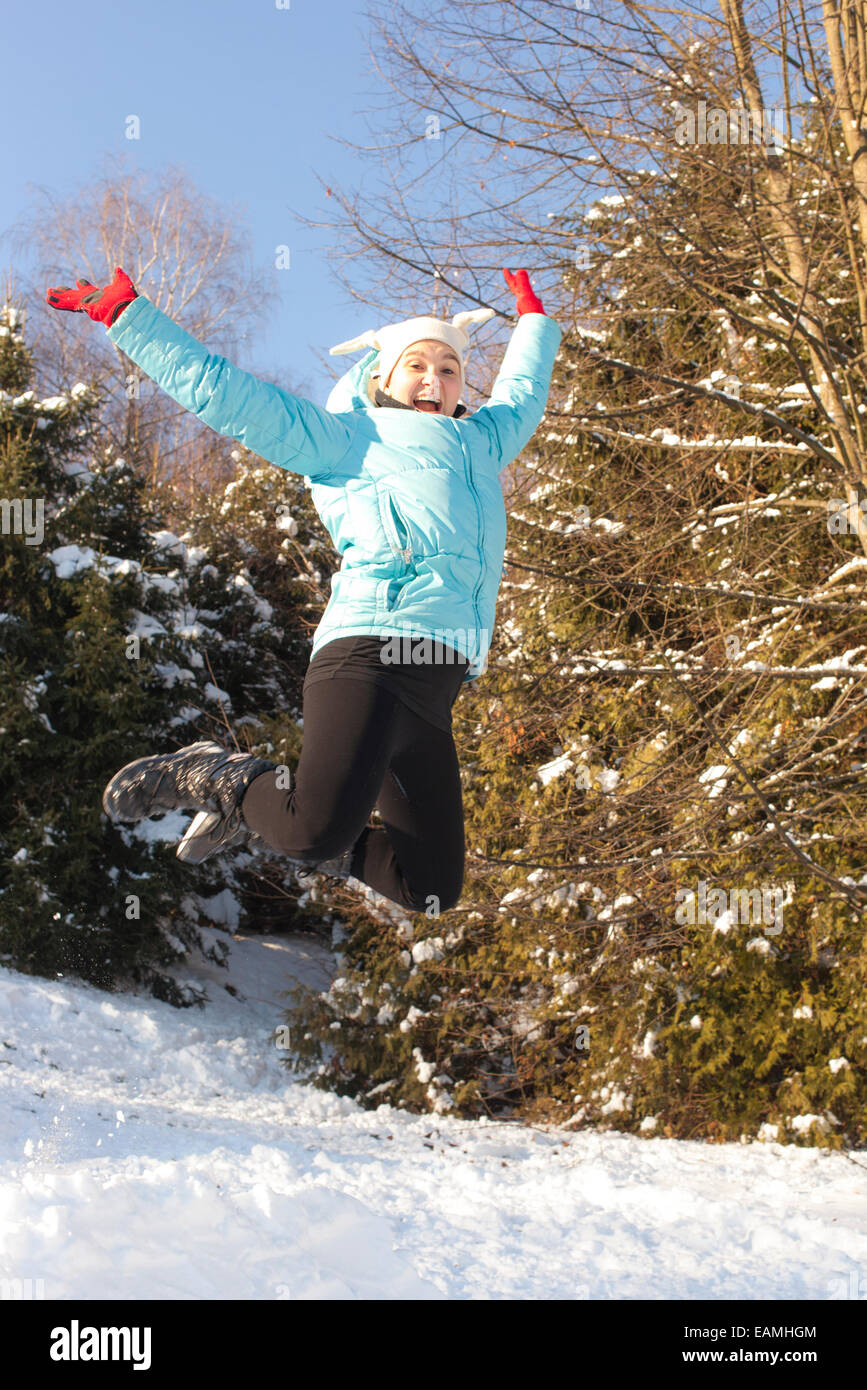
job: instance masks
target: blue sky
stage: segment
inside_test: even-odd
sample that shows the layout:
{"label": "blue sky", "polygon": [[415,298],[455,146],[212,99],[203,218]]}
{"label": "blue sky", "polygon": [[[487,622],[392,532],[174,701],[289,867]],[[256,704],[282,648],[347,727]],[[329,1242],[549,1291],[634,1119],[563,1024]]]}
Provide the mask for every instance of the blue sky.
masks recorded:
{"label": "blue sky", "polygon": [[[157,172],[169,165],[184,165],[201,192],[244,213],[256,267],[273,268],[277,245],[290,246],[291,269],[272,274],[280,305],[243,358],[243,366],[270,374],[282,371],[313,398],[323,402],[332,378],[314,355],[370,326],[363,306],[349,300],[325,259],[325,234],[303,227],[290,209],[313,217],[327,208],[316,174],[347,191],[354,187],[358,169],[351,152],[328,136],[362,140],[367,130],[362,113],[372,105],[377,85],[367,48],[368,24],[359,0],[292,0],[288,9],[278,9],[275,0],[145,0],[137,6],[101,0],[40,0],[39,4],[17,6],[6,15],[4,80],[0,90],[0,233],[32,205],[27,184],[42,185],[60,198],[98,176],[106,154],[125,154],[132,165]],[[124,121],[131,112],[141,117],[141,139],[126,139]],[[0,268],[21,264],[6,246],[0,246]],[[333,359],[342,372],[347,358]]]}
{"label": "blue sky", "polygon": [[[304,227],[296,215],[333,218],[336,209],[316,178],[350,195],[363,182],[369,192],[377,186],[377,168],[361,161],[341,140],[375,144],[391,121],[381,113],[385,98],[368,52],[367,0],[279,0],[203,0],[143,0],[138,4],[91,0],[42,0],[13,7],[4,22],[4,77],[0,89],[0,235],[33,207],[28,184],[43,187],[60,200],[105,173],[106,156],[124,155],[128,164],[159,174],[172,165],[188,169],[195,187],[227,210],[238,208],[254,262],[272,284],[277,306],[238,356],[240,365],[284,382],[323,404],[332,381],[350,365],[346,357],[332,359],[333,370],[319,361],[329,347],[383,321],[343,290],[327,257],[331,233]],[[447,203],[447,177],[433,169],[423,203]],[[0,269],[28,269],[0,238]],[[462,208],[470,207],[474,185],[460,183],[464,166],[458,160],[456,177]],[[420,141],[418,171],[423,172],[440,147]],[[527,260],[544,297],[544,256]],[[141,120],[141,139],[126,139],[125,122],[131,113]],[[275,270],[276,247],[290,246],[291,269]],[[508,308],[509,297],[495,276],[492,301]],[[498,154],[497,192],[507,194]],[[67,266],[63,282],[72,284],[80,268]]]}

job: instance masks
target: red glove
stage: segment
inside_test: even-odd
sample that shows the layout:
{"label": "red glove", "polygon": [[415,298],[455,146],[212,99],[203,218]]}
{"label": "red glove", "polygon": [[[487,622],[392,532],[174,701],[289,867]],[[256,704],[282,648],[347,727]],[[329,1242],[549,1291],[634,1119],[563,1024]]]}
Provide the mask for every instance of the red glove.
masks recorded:
{"label": "red glove", "polygon": [[541,302],[535,294],[530,284],[528,273],[525,269],[521,269],[514,273],[504,268],[503,273],[509,288],[516,297],[516,305],[519,316],[526,313],[545,313]]}
{"label": "red glove", "polygon": [[100,289],[85,279],[77,279],[77,289],[62,286],[48,289],[45,300],[57,309],[85,312],[95,321],[103,322],[109,328],[129,303],[138,296],[131,280],[121,267],[116,267],[114,278],[110,284]]}

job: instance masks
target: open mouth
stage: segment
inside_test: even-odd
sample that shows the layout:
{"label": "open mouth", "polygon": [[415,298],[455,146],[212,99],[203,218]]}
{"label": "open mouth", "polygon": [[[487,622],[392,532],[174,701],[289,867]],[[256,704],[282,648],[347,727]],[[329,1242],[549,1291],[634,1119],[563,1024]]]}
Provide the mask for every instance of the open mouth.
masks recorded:
{"label": "open mouth", "polygon": [[418,397],[414,402],[414,408],[425,413],[441,413],[442,408],[441,402],[423,397]]}

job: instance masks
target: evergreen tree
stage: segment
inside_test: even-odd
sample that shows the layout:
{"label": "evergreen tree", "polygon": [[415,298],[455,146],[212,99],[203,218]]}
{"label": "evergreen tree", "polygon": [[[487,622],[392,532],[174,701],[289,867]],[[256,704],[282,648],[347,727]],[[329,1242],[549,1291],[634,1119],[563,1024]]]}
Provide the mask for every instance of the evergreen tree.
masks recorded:
{"label": "evergreen tree", "polygon": [[[101,809],[101,790],[115,770],[133,757],[189,741],[188,684],[196,679],[186,664],[182,639],[167,625],[174,613],[176,585],[155,570],[157,556],[148,528],[156,523],[133,465],[100,447],[97,392],[83,382],[51,400],[35,400],[20,310],[7,302],[0,313],[0,492],[4,521],[0,547],[0,769],[7,792],[0,810],[0,958],[22,970],[48,975],[71,973],[107,988],[132,981],[145,983],[158,996],[179,1004],[203,999],[199,986],[178,984],[170,971],[194,946],[224,960],[223,943],[207,945],[197,926],[203,915],[190,887],[189,873],[159,836],[177,839],[186,822],[121,829],[109,824]],[[197,885],[222,890],[225,879],[218,868],[204,865]]]}

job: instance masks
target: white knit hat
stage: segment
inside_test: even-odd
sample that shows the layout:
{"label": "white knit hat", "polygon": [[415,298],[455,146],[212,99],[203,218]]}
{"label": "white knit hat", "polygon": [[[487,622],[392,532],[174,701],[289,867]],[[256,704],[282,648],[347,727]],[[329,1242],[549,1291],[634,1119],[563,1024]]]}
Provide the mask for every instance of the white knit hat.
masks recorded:
{"label": "white knit hat", "polygon": [[368,331],[330,349],[330,355],[343,355],[365,347],[379,350],[379,358],[372,375],[378,376],[382,388],[387,382],[394,367],[405,350],[414,343],[424,340],[433,340],[445,343],[456,352],[460,365],[461,389],[464,388],[464,355],[471,344],[465,325],[487,322],[495,313],[495,309],[483,308],[470,311],[464,311],[454,316],[450,323],[434,317],[422,316]]}

